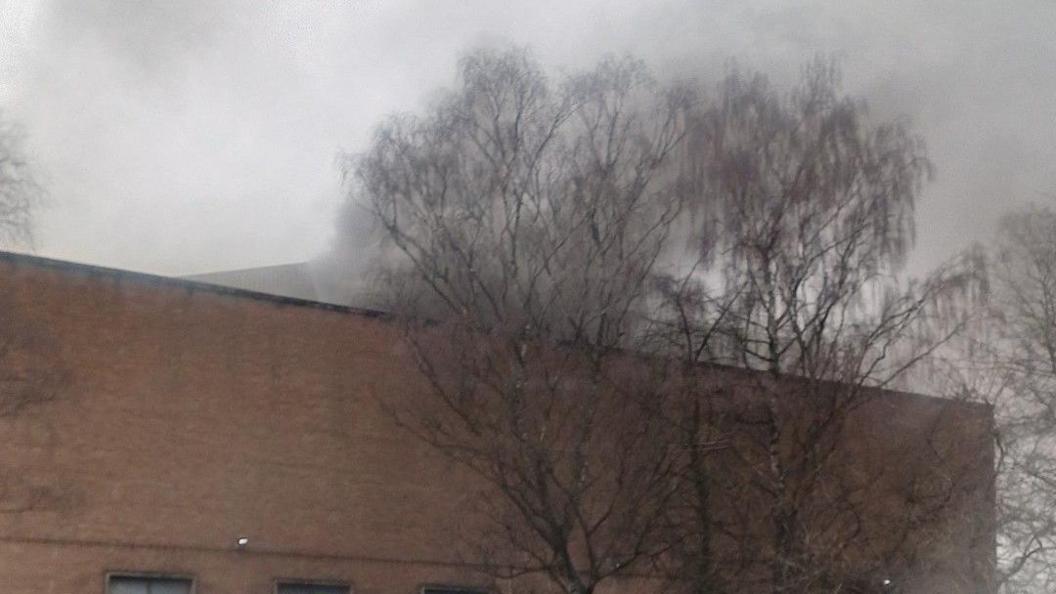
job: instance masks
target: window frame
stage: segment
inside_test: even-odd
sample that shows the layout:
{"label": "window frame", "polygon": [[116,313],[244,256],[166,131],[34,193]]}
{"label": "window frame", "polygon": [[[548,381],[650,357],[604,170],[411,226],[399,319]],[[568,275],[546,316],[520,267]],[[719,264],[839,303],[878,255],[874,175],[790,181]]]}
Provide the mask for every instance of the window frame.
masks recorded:
{"label": "window frame", "polygon": [[460,592],[462,594],[492,594],[491,590],[483,587],[466,585],[458,585],[450,583],[430,583],[422,584],[418,589],[417,594],[429,594],[428,590],[435,589],[454,591]]}
{"label": "window frame", "polygon": [[182,580],[190,582],[190,587],[189,594],[196,594],[197,588],[197,582],[196,577],[192,574],[177,572],[139,571],[134,571],[112,570],[114,571],[106,571],[104,575],[103,594],[111,594],[110,585],[111,578],[155,579]]}
{"label": "window frame", "polygon": [[317,579],[295,578],[283,578],[274,578],[272,590],[273,594],[279,594],[279,590],[280,586],[287,585],[295,586],[297,585],[316,586],[338,588],[345,588],[348,594],[354,594],[355,591],[352,582],[345,580]]}

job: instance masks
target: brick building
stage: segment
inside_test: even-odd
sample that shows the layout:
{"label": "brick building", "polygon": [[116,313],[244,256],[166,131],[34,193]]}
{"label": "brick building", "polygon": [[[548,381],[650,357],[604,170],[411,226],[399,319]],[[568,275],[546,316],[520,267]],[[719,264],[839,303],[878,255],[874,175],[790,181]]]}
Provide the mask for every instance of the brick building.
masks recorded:
{"label": "brick building", "polygon": [[[197,594],[414,593],[426,588],[486,588],[487,582],[452,549],[452,536],[464,530],[471,514],[458,469],[400,431],[378,405],[418,389],[393,325],[366,311],[178,280],[3,253],[0,257],[0,312],[6,337],[0,349],[1,386],[0,433],[5,453],[0,484],[0,591],[9,594],[174,594],[193,591]],[[959,591],[957,583],[988,581],[978,570],[992,556],[991,491],[985,485],[974,490],[947,533],[975,532],[932,560],[930,591]],[[873,463],[899,463],[891,448],[913,445],[913,434],[949,406],[934,399],[894,394],[864,416],[861,451]],[[989,409],[961,407],[956,439],[981,478],[990,473]]]}

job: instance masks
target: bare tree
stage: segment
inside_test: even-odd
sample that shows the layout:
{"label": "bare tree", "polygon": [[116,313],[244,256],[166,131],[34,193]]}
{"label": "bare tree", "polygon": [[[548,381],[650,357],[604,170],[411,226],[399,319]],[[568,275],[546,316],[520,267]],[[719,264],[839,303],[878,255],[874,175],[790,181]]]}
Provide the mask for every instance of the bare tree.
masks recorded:
{"label": "bare tree", "polygon": [[[0,289],[0,427],[29,409],[43,405],[55,398],[66,385],[68,373],[57,361],[58,348],[48,330],[18,314],[19,308],[12,303],[18,292],[5,283]],[[0,113],[0,246],[32,246],[33,214],[43,195],[43,190],[34,178],[29,164],[23,152],[23,133],[20,127],[4,119]],[[42,483],[39,477],[28,476],[22,472],[3,468],[0,472],[0,514],[12,514],[59,505],[61,487]]]}
{"label": "bare tree", "polygon": [[[726,489],[728,498],[769,512],[768,522],[759,527],[756,515],[745,513],[742,525],[726,527],[726,541],[771,542],[767,552],[730,545],[721,548],[733,555],[708,571],[766,581],[774,592],[833,591],[893,570],[889,558],[896,552],[867,549],[870,532],[861,529],[863,509],[871,504],[862,495],[876,483],[877,476],[850,476],[854,462],[846,459],[849,419],[884,388],[895,385],[910,369],[957,333],[964,318],[946,318],[941,308],[978,281],[970,261],[949,265],[920,283],[898,283],[900,270],[913,236],[913,208],[930,169],[921,142],[902,121],[871,123],[864,103],[840,94],[836,68],[820,61],[806,68],[800,83],[790,94],[782,95],[761,76],[746,76],[734,71],[719,87],[717,100],[694,131],[692,149],[698,189],[688,206],[695,212],[698,231],[690,236],[696,263],[673,272],[660,284],[663,296],[654,328],[662,342],[688,362],[715,361],[767,372],[752,376],[753,394],[742,411],[726,409],[712,420],[734,435],[737,471],[727,463],[720,471],[705,464],[699,481],[711,485],[701,506],[714,506],[713,491]],[[946,502],[950,493],[932,493],[931,500]],[[716,532],[715,517],[701,531]],[[726,510],[724,518],[738,518],[737,510]]]}
{"label": "bare tree", "polygon": [[42,189],[33,176],[22,149],[23,134],[20,127],[0,117],[0,242],[12,245],[30,245],[32,241],[32,216],[43,194]]}
{"label": "bare tree", "polygon": [[[857,464],[869,452],[854,443],[879,444],[858,413],[957,332],[963,322],[952,306],[977,280],[970,261],[951,264],[919,283],[897,280],[913,236],[913,207],[930,169],[920,141],[903,121],[871,123],[863,103],[840,95],[836,70],[820,62],[806,69],[798,89],[782,96],[761,77],[729,76],[710,104],[691,85],[661,87],[633,60],[605,60],[593,71],[553,83],[524,50],[473,52],[462,61],[460,88],[442,96],[424,116],[398,116],[379,128],[368,152],[348,160],[350,202],[369,209],[390,240],[385,288],[429,388],[392,413],[404,426],[478,476],[489,487],[481,508],[488,521],[478,551],[497,577],[541,573],[567,593],[588,593],[612,577],[645,573],[696,593],[727,591],[821,592],[891,590],[894,574],[929,557],[922,549],[944,542],[941,530],[951,525],[946,510],[978,512],[978,485],[968,485],[979,460],[954,453],[958,417],[930,404],[910,440],[878,446],[898,473]],[[878,508],[870,495],[892,502]]]}
{"label": "bare tree", "polygon": [[997,242],[992,254],[993,299],[962,342],[961,348],[946,359],[941,379],[948,389],[969,398],[993,404],[996,417],[995,441],[999,456],[995,467],[997,494],[998,576],[1003,592],[1050,592],[1056,585],[1056,462],[1056,210],[1034,205],[1008,213],[1000,223]]}
{"label": "bare tree", "polygon": [[610,577],[641,569],[668,549],[665,512],[681,486],[673,477],[678,455],[656,410],[666,405],[657,382],[627,363],[653,275],[685,198],[679,157],[696,97],[685,87],[660,88],[637,61],[605,59],[594,70],[554,83],[523,49],[472,52],[461,61],[460,88],[445,95],[424,117],[396,117],[380,128],[369,151],[348,163],[354,199],[368,206],[394,246],[388,283],[392,309],[407,313],[407,336],[430,390],[409,409],[392,411],[409,429],[480,477],[490,488],[484,511],[490,520],[481,553],[497,575],[509,577],[539,571],[566,592],[587,594]]}

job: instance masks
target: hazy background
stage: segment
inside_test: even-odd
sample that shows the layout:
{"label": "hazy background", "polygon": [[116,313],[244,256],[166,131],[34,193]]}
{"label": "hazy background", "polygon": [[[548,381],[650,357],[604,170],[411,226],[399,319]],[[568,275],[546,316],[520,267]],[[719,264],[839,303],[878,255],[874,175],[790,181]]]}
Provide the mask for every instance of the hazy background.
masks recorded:
{"label": "hazy background", "polygon": [[680,0],[528,1],[350,0],[346,2],[238,2],[233,0],[162,2],[0,1],[0,108],[26,128],[28,149],[51,196],[40,216],[36,252],[46,256],[162,274],[180,274],[301,261],[325,252],[333,237],[335,216],[342,199],[335,155],[363,148],[373,126],[387,113],[418,109],[438,87],[452,83],[458,54],[475,45],[505,40],[532,46],[544,63],[559,70],[589,65],[604,53],[635,53],[659,72],[715,77],[729,58],[789,81],[807,59],[820,52],[842,58],[847,90],[869,98],[875,114],[907,114],[927,140],[938,173],[919,209],[918,247],[913,269],[934,265],[973,239],[985,237],[1003,208],[1056,192],[1056,0],[980,1],[841,0],[794,8],[779,0],[684,1]]}

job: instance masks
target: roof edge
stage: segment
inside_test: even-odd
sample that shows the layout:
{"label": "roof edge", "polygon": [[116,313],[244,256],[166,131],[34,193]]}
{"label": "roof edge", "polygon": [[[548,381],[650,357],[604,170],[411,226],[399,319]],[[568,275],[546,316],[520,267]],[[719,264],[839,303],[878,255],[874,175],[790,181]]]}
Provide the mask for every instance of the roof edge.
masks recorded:
{"label": "roof edge", "polygon": [[392,316],[388,312],[271,294],[219,285],[177,277],[173,277],[101,266],[51,258],[22,253],[0,250],[0,261],[93,276],[100,276],[144,284],[194,291],[198,291],[237,298],[268,302],[281,305],[309,308],[374,318],[386,318]]}
{"label": "roof edge", "polygon": [[[321,310],[378,319],[390,319],[395,316],[389,312],[283,296],[235,288],[180,278],[80,263],[8,251],[0,250],[0,261],[89,275],[95,275],[139,283],[208,293],[236,298],[267,302],[275,304]],[[877,386],[867,386],[867,388],[891,396],[932,401],[936,403],[955,404],[975,409],[992,417],[995,409],[991,403],[952,399],[939,396]],[[761,371],[718,363],[709,362],[697,364],[703,368],[709,368],[756,377]],[[809,379],[789,374],[782,374],[785,379],[805,381]]]}
{"label": "roof edge", "polygon": [[288,262],[284,263],[245,267],[233,269],[228,269],[212,270],[204,272],[181,274],[172,276],[172,278],[191,279],[198,277],[210,276],[222,274],[232,274],[265,269],[284,268],[306,265],[310,265],[311,260],[304,260],[306,261]]}

